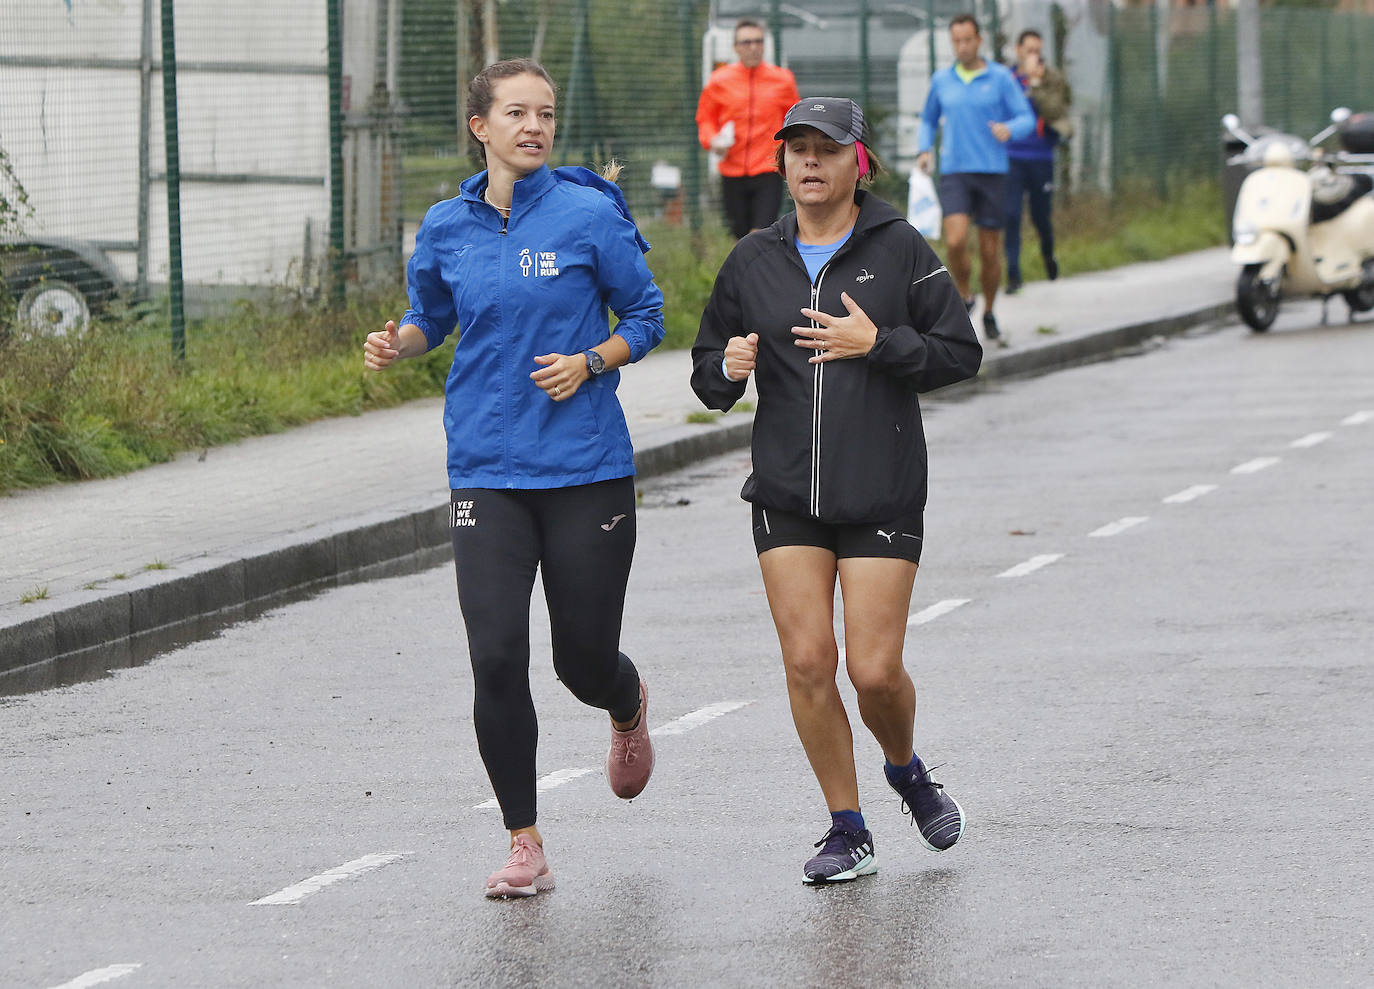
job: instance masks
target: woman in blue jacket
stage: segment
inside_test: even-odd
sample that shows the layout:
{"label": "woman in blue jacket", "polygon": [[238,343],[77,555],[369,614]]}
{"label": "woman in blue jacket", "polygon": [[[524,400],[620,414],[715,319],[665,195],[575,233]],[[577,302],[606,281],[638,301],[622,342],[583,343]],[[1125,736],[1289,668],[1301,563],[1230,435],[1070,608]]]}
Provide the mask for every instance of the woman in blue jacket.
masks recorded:
{"label": "woman in blue jacket", "polygon": [[[536,568],[541,572],[551,623],[553,662],[558,677],[582,702],[609,712],[613,728],[606,772],[613,792],[629,800],[646,786],[654,760],[647,727],[645,686],[630,659],[618,650],[622,616],[636,533],[633,448],[615,392],[620,367],[641,358],[663,338],[662,297],[642,256],[647,249],[615,184],[585,169],[546,167],[555,129],[555,83],[537,62],[517,58],[489,65],[468,85],[469,130],[482,149],[488,168],[462,183],[459,197],[432,206],[424,219],[408,269],[409,308],[401,320],[367,336],[365,366],[380,371],[398,358],[421,356],[461,326],[446,389],[450,515],[459,594],[475,682],[474,716],[478,745],[512,839],[507,864],[487,879],[486,896],[531,896],[554,885],[536,822],[536,717],[529,686],[529,605]],[[619,318],[614,335],[609,332],[608,308]]]}

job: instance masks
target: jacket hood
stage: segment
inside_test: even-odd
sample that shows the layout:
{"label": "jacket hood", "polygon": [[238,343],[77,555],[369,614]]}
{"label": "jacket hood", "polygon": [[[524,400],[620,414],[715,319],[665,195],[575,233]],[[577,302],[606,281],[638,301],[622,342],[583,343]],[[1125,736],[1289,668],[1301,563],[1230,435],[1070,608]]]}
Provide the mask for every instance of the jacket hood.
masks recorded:
{"label": "jacket hood", "polygon": [[[851,236],[866,232],[899,221],[905,221],[905,217],[894,207],[884,200],[864,190],[856,190],[854,201],[861,207]],[[780,239],[789,244],[795,240],[798,230],[796,212],[790,212],[774,223],[770,229],[775,232]]]}
{"label": "jacket hood", "polygon": [[[634,220],[620,187],[583,166],[564,166],[551,170],[546,165],[541,167],[515,183],[521,201],[540,199],[556,182],[567,182],[596,190],[611,200],[622,215],[633,224]],[[460,186],[461,199],[471,202],[481,201],[488,182],[488,172],[484,170],[465,180]],[[638,230],[636,224],[636,240],[642,253],[647,253],[652,247]]]}

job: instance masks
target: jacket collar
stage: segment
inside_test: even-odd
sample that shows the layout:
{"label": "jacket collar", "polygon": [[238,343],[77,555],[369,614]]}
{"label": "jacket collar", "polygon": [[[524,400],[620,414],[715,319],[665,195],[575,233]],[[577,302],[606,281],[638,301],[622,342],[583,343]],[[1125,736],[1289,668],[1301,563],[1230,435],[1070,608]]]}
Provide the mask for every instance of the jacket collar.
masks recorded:
{"label": "jacket collar", "polygon": [[[515,182],[512,197],[512,217],[523,214],[555,184],[555,177],[546,164]],[[484,196],[488,183],[488,171],[484,170],[465,180],[460,186],[461,198],[470,203],[484,202]]]}
{"label": "jacket collar", "polygon": [[[853,242],[855,236],[904,218],[891,204],[864,190],[856,190],[854,199],[860,208],[849,243]],[[785,244],[792,245],[795,241],[799,229],[795,212],[789,212],[773,224],[772,229]]]}
{"label": "jacket collar", "polygon": [[[578,166],[564,166],[551,171],[546,165],[515,182],[512,200],[512,218],[523,215],[558,182],[568,182],[595,189],[612,201],[620,213],[633,224],[633,218],[623,194],[619,187],[591,170]],[[471,203],[483,202],[489,175],[485,170],[470,177],[460,185],[461,199]],[[647,253],[651,246],[636,229],[636,239],[642,253]]]}

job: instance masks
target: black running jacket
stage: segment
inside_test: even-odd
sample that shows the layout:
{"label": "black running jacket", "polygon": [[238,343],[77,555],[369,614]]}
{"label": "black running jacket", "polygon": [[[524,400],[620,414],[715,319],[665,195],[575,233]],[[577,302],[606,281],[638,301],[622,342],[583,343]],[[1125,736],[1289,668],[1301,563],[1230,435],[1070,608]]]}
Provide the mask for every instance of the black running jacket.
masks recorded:
{"label": "black running jacket", "polygon": [[[851,237],[820,271],[813,285],[795,244],[796,214],[787,214],[768,229],[751,233],[738,243],[719,271],[693,347],[692,388],[707,407],[727,412],[745,391],[746,383],[727,380],[722,369],[723,352],[730,337],[760,334],[755,376],[758,401],[752,432],[753,471],[740,492],[745,501],[830,522],[881,523],[924,510],[928,467],[918,394],[969,378],[977,373],[983,352],[951,276],[922,236],[890,204],[861,190],[855,194],[860,211]],[[847,292],[878,327],[875,345],[865,357],[810,364],[814,351],[796,346],[792,326],[814,325],[799,313],[803,307],[843,316],[842,292]]]}

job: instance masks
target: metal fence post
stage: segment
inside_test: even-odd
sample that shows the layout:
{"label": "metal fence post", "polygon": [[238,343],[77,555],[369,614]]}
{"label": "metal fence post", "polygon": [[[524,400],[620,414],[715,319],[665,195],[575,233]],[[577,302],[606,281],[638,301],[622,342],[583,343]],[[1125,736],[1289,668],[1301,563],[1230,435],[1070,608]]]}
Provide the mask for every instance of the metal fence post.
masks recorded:
{"label": "metal fence post", "polygon": [[1217,7],[1215,2],[1208,2],[1208,17],[1207,55],[1208,59],[1208,77],[1211,114],[1211,125],[1218,126],[1222,114],[1219,104],[1220,97],[1219,92],[1218,26]]}
{"label": "metal fence post", "polygon": [[782,42],[781,11],[781,5],[780,0],[770,0],[770,8],[769,23],[774,45],[774,62],[779,65],[784,65]]}
{"label": "metal fence post", "polygon": [[871,70],[869,56],[869,11],[868,0],[859,0],[858,10],[859,44],[860,96],[860,104],[866,116],[871,112],[870,99]]}
{"label": "metal fence post", "polygon": [[140,51],[139,74],[140,80],[138,154],[139,177],[137,215],[137,242],[135,296],[141,302],[149,297],[151,175],[152,74],[153,70],[152,38],[153,34],[153,0],[143,0],[140,34]]}
{"label": "metal fence post", "polygon": [[455,9],[456,132],[458,153],[461,155],[463,149],[468,146],[468,130],[465,112],[468,84],[477,73],[470,70],[471,30],[468,0],[456,0]]}
{"label": "metal fence post", "polygon": [[596,156],[595,141],[595,122],[596,112],[595,79],[591,55],[589,0],[576,0],[574,11],[574,22],[570,75],[567,91],[568,118],[566,122],[566,146],[576,152],[584,165],[591,166]]}
{"label": "metal fence post", "polygon": [[1264,110],[1260,18],[1257,0],[1237,0],[1236,15],[1238,113],[1244,126],[1248,129],[1264,125]]}
{"label": "metal fence post", "polygon": [[344,266],[345,258],[343,166],[342,45],[341,0],[327,0],[327,59],[329,115],[330,231],[330,299],[335,306],[344,303]]}
{"label": "metal fence post", "polygon": [[168,212],[169,284],[171,341],[174,358],[180,361],[185,359],[185,326],[179,185],[180,181],[177,111],[176,66],[173,0],[161,0],[161,24],[164,126]]}
{"label": "metal fence post", "polygon": [[1153,40],[1158,38],[1161,24],[1159,5],[1151,4],[1149,10],[1151,44],[1149,49],[1152,87],[1152,129],[1154,146],[1151,156],[1157,193],[1161,200],[1167,198],[1166,157],[1168,150],[1165,145],[1164,126],[1164,80],[1168,68],[1161,60],[1160,46]]}
{"label": "metal fence post", "polygon": [[1120,41],[1118,35],[1118,17],[1116,4],[1110,4],[1107,9],[1108,17],[1108,59],[1109,75],[1108,126],[1109,146],[1108,150],[1109,162],[1109,195],[1115,195],[1117,190],[1119,174],[1120,117],[1121,113],[1120,98],[1121,90]]}
{"label": "metal fence post", "polygon": [[[698,231],[702,225],[700,202],[702,179],[701,173],[700,148],[694,116],[689,115],[684,123],[684,138],[686,154],[684,177],[684,196],[689,226],[694,231]],[[682,98],[684,107],[696,107],[700,88],[697,78],[698,53],[695,42],[695,33],[693,21],[693,0],[678,0],[683,59],[683,87]]]}

